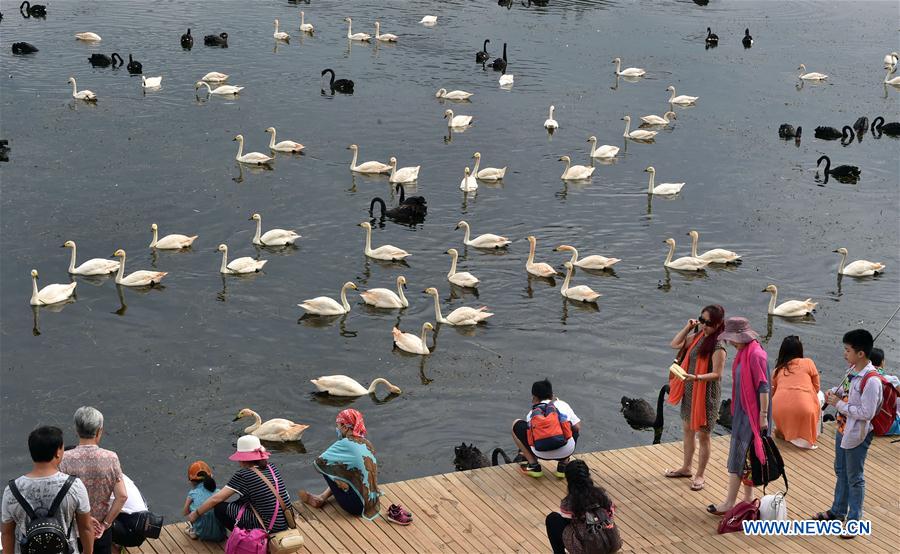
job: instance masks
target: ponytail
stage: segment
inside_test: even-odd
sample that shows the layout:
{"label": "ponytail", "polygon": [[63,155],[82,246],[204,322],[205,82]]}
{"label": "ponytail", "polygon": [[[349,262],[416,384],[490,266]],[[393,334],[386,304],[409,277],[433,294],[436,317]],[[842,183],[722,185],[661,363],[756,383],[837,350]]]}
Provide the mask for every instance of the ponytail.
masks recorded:
{"label": "ponytail", "polygon": [[200,471],[197,476],[201,478],[197,481],[201,481],[205,489],[211,492],[215,492],[216,488],[216,483],[212,476],[211,476],[204,471]]}
{"label": "ponytail", "polygon": [[604,489],[594,484],[589,467],[583,460],[572,460],[566,466],[565,472],[568,493],[567,498],[569,507],[575,517],[581,517],[592,507],[598,505],[606,509],[610,508],[612,504]]}

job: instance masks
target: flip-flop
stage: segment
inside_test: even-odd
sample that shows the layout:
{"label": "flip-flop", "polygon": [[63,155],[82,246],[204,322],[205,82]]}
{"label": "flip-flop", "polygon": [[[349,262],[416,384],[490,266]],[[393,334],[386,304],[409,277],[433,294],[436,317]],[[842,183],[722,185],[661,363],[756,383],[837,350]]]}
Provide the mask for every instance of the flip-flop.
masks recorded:
{"label": "flip-flop", "polygon": [[685,473],[675,470],[667,469],[665,472],[665,478],[689,478],[693,477],[693,473]]}
{"label": "flip-flop", "polygon": [[697,481],[692,481],[690,488],[691,491],[702,491],[705,485],[705,480],[700,480],[699,482]]}
{"label": "flip-flop", "polygon": [[707,506],[706,511],[710,514],[716,516],[721,516],[725,515],[726,512],[717,511],[716,509],[716,505],[715,504],[711,504]]}

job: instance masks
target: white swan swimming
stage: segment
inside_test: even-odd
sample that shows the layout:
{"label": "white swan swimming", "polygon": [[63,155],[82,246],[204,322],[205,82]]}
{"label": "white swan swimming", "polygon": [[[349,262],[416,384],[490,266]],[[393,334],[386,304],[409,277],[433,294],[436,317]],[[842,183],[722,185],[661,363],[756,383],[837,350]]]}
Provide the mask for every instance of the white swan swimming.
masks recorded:
{"label": "white swan swimming", "polygon": [[201,79],[201,81],[211,83],[218,83],[225,82],[229,77],[229,75],[220,72],[212,71],[204,75]]}
{"label": "white swan swimming", "polygon": [[553,267],[546,263],[542,262],[535,263],[534,261],[536,246],[536,237],[532,236],[528,236],[527,239],[530,244],[529,254],[525,266],[527,272],[538,277],[551,277],[558,274]]}
{"label": "white swan swimming", "polygon": [[578,251],[575,247],[568,245],[561,245],[554,249],[556,251],[569,251],[573,253],[570,261],[573,265],[586,269],[601,270],[609,269],[621,259],[612,257],[606,257],[599,255],[590,255],[580,259]]}
{"label": "white swan swimming", "polygon": [[498,81],[499,85],[502,87],[511,87],[514,83],[514,75],[510,74],[502,74]]}
{"label": "white swan swimming", "polygon": [[300,15],[301,13],[301,24],[299,30],[303,32],[312,34],[314,31],[314,26],[310,23],[305,23],[305,13],[301,10]]}
{"label": "white swan swimming", "polygon": [[438,98],[461,101],[462,100],[466,100],[473,96],[473,93],[468,92],[461,90],[454,90],[448,92],[446,88],[440,88],[437,92],[435,96]]}
{"label": "white swan swimming", "polygon": [[392,245],[387,244],[379,247],[373,250],[371,247],[371,238],[372,230],[371,225],[367,222],[363,222],[358,225],[366,230],[366,239],[364,251],[365,255],[370,258],[391,261],[399,261],[410,255],[408,252]]}
{"label": "white swan swimming", "polygon": [[289,42],[290,36],[288,33],[279,30],[279,25],[280,23],[277,17],[274,21],[274,26],[275,32],[274,30],[273,36],[275,40]]}
{"label": "white swan swimming", "polygon": [[302,151],[304,148],[303,144],[288,140],[281,141],[276,143],[276,129],[273,127],[268,127],[265,132],[267,133],[271,133],[271,137],[269,145],[270,150],[295,153]]}
{"label": "white swan swimming", "polygon": [[397,294],[386,288],[374,288],[359,293],[365,303],[371,306],[388,309],[405,308],[410,305],[404,294],[404,289],[406,285],[406,281],[405,277],[401,275],[396,278]]}
{"label": "white swan swimming", "polygon": [[433,326],[430,322],[425,322],[422,327],[420,337],[410,333],[405,333],[396,327],[392,328],[393,343],[402,350],[413,354],[426,355],[430,354],[426,341],[426,331],[433,330]]}
{"label": "white swan swimming", "polygon": [[841,261],[838,270],[839,274],[857,277],[868,276],[874,275],[883,271],[886,266],[882,263],[865,260],[856,260],[846,265],[846,259],[849,251],[846,248],[842,247],[832,251],[841,255]]}
{"label": "white swan swimming", "polygon": [[470,225],[465,221],[460,221],[456,226],[454,230],[464,228],[464,244],[478,248],[502,248],[508,246],[511,242],[508,238],[489,233],[477,236],[473,239],[470,239]]}
{"label": "white swan swimming", "polygon": [[99,35],[93,32],[81,32],[74,35],[77,40],[89,42],[99,42],[103,39]]}
{"label": "white swan swimming", "polygon": [[74,77],[70,77],[67,82],[72,85],[72,94],[73,98],[80,100],[87,101],[96,101],[97,97],[95,93],[89,90],[78,91],[76,81]]}
{"label": "white swan swimming", "polygon": [[289,442],[301,440],[304,431],[309,428],[310,425],[298,424],[286,419],[280,418],[274,418],[263,422],[258,414],[252,410],[244,408],[240,411],[232,421],[237,421],[245,417],[251,416],[256,420],[254,424],[244,429],[244,434],[251,434],[258,437],[259,439],[271,442]]}
{"label": "white swan swimming", "polygon": [[124,274],[126,257],[126,253],[123,249],[119,249],[112,255],[120,259],[120,265],[114,282],[119,285],[134,287],[147,286],[153,286],[160,283],[161,281],[168,273],[166,272],[143,270],[134,271],[126,276]]}
{"label": "white swan swimming", "polygon": [[684,182],[680,183],[662,183],[658,185],[655,185],[655,177],[656,171],[653,166],[649,166],[643,171],[650,173],[648,185],[648,194],[664,196],[673,196],[678,194],[685,184]]}
{"label": "white swan swimming", "polygon": [[448,281],[459,286],[473,288],[477,287],[480,281],[475,276],[468,272],[457,272],[456,270],[458,257],[459,255],[457,250],[453,248],[446,250],[446,254],[451,255],[451,267],[447,275]]}
{"label": "white swan swimming", "polygon": [[694,257],[682,257],[672,260],[676,245],[674,238],[669,238],[664,241],[669,247],[668,253],[664,263],[665,267],[672,269],[684,271],[702,271],[709,265],[709,261]]}
{"label": "white swan swimming", "polygon": [[556,130],[559,126],[558,122],[554,119],[554,115],[555,105],[550,105],[548,119],[546,119],[543,126],[549,130]]}
{"label": "white swan swimming", "polygon": [[267,260],[256,260],[251,257],[243,257],[237,258],[229,262],[228,259],[228,247],[224,244],[220,244],[217,249],[222,255],[222,260],[219,272],[225,274],[243,274],[259,272],[267,262]]}
{"label": "white swan swimming", "polygon": [[383,34],[380,33],[380,22],[376,20],[375,25],[375,39],[384,42],[398,42],[398,36],[394,34],[387,33]]}
{"label": "white swan swimming", "polygon": [[437,16],[431,15],[425,15],[420,21],[421,24],[428,26],[432,26],[436,25],[437,21]]}
{"label": "white swan swimming", "polygon": [[592,143],[590,155],[592,158],[609,159],[614,158],[618,153],[620,149],[619,147],[610,145],[603,145],[597,148],[597,138],[594,136],[590,136],[587,141]]}
{"label": "white swan swimming", "polygon": [[464,176],[460,183],[459,188],[463,191],[467,192],[471,192],[477,190],[478,186],[477,179],[473,176],[471,176],[471,171],[469,167],[465,167],[464,172]]}
{"label": "white swan swimming", "polygon": [[352,20],[350,17],[346,17],[345,20],[348,24],[347,38],[352,41],[370,41],[371,37],[369,34],[360,32],[361,33],[352,33]]}
{"label": "white swan swimming", "polygon": [[142,82],[142,88],[146,89],[150,89],[161,88],[162,76],[152,77],[147,77],[143,75],[141,76]]}
{"label": "white swan swimming", "polygon": [[564,264],[567,272],[564,281],[560,290],[561,295],[567,298],[578,301],[589,303],[595,302],[602,294],[596,292],[586,285],[581,285],[570,287],[569,285],[574,272],[574,265],[568,261]]}
{"label": "white swan swimming", "polygon": [[709,261],[710,263],[727,264],[738,263],[742,257],[734,252],[729,250],[718,248],[709,250],[698,256],[698,249],[699,233],[695,230],[691,230],[688,234],[691,238],[692,242],[691,251],[691,256],[697,258]]}
{"label": "white swan swimming", "polygon": [[486,311],[488,307],[484,306],[479,308],[463,307],[457,308],[450,313],[446,318],[442,315],[440,307],[439,296],[437,289],[433,287],[428,287],[425,292],[433,297],[436,321],[439,323],[455,326],[466,326],[475,325],[493,316],[495,314]]}
{"label": "white swan swimming", "polygon": [[896,70],[896,66],[891,67],[893,68],[888,69],[883,83],[894,86],[900,86],[900,76],[895,77],[891,78],[890,77]]}
{"label": "white swan swimming", "polygon": [[480,180],[490,182],[501,181],[505,176],[507,167],[500,168],[488,167],[480,169],[481,153],[476,151],[473,155],[473,159],[475,160],[475,165],[473,171],[474,176]]}
{"label": "white swan swimming", "polygon": [[676,96],[676,91],[674,86],[669,85],[666,90],[671,92],[669,100],[669,104],[688,105],[693,104],[700,98],[697,96],[680,95]]}
{"label": "white swan swimming", "polygon": [[625,69],[626,70],[621,70],[621,59],[618,57],[611,61],[617,66],[615,71],[616,75],[627,77],[640,77],[645,75],[646,71],[641,68],[630,67]]}
{"label": "white swan swimming", "polygon": [[562,180],[582,180],[590,178],[596,168],[582,165],[571,165],[571,160],[569,156],[565,155],[559,158],[559,161],[563,161],[566,163],[566,167],[561,177]]}
{"label": "white swan swimming", "polygon": [[814,72],[806,72],[806,67],[804,64],[800,64],[800,66],[796,69],[801,73],[797,76],[802,80],[810,80],[814,81],[825,80],[828,78],[828,75],[822,73]]}
{"label": "white swan swimming", "polygon": [[220,85],[214,89],[210,87],[209,82],[205,81],[198,81],[195,85],[195,90],[196,90],[204,86],[207,88],[208,94],[223,96],[237,96],[245,87],[241,86],[227,85]]}
{"label": "white swan swimming", "polygon": [[453,110],[447,108],[444,112],[443,118],[448,119],[448,128],[457,129],[465,128],[471,124],[473,117],[468,115],[454,115]]}
{"label": "white swan swimming", "polygon": [[417,180],[419,171],[422,166],[410,166],[397,169],[397,159],[391,156],[390,161],[391,170],[389,182],[406,184],[415,182]]}
{"label": "white swan swimming", "polygon": [[351,307],[347,300],[346,293],[348,288],[356,290],[357,286],[352,282],[347,281],[342,287],[340,291],[340,303],[329,297],[323,296],[305,300],[297,305],[308,313],[314,315],[327,316],[342,315],[350,312]]}
{"label": "white swan swimming", "polygon": [[353,151],[353,156],[350,165],[351,172],[367,174],[387,174],[392,172],[392,166],[378,161],[368,161],[361,164],[357,165],[357,161],[359,148],[357,144],[352,144],[347,148]]}
{"label": "white swan swimming", "polygon": [[148,248],[165,249],[181,249],[189,247],[198,237],[197,235],[191,236],[180,234],[170,234],[158,239],[158,227],[156,223],[151,223],[152,240]]}
{"label": "white swan swimming", "polygon": [[[666,126],[673,120],[677,119],[676,113],[672,111],[667,111],[662,117],[655,115],[651,115],[643,116],[640,118],[643,124],[657,126]],[[671,116],[671,120],[669,119]]]}
{"label": "white swan swimming", "polygon": [[269,230],[261,234],[261,214],[255,213],[248,219],[256,222],[256,229],[254,237],[252,239],[252,244],[263,246],[281,246],[292,245],[297,239],[302,238],[296,231],[276,228]]}
{"label": "white swan swimming", "polygon": [[625,123],[625,128],[622,136],[628,139],[645,142],[653,141],[658,132],[640,129],[630,131],[631,118],[629,115],[625,115],[622,119]]}
{"label": "white swan swimming", "polygon": [[233,141],[237,141],[239,145],[238,151],[235,157],[237,162],[253,165],[264,165],[275,159],[259,152],[250,152],[243,155],[244,138],[240,133],[234,137]]}
{"label": "white swan swimming", "polygon": [[896,52],[892,52],[884,56],[883,63],[884,69],[890,69],[894,68],[897,64],[900,58],[900,54]]}
{"label": "white swan swimming", "polygon": [[116,260],[97,258],[89,259],[76,267],[76,259],[77,247],[74,241],[68,240],[61,246],[72,249],[68,271],[69,274],[80,275],[104,275],[118,271],[120,263]]}
{"label": "white swan swimming", "polygon": [[348,397],[357,397],[374,393],[379,384],[384,384],[388,389],[391,394],[401,394],[401,389],[383,378],[373,379],[368,389],[355,380],[345,375],[329,375],[310,380],[315,386],[319,392],[326,393],[333,396]]}
{"label": "white swan swimming", "polygon": [[50,305],[66,301],[72,296],[77,285],[77,281],[66,284],[51,284],[43,287],[39,290],[37,286],[38,273],[36,269],[31,269],[32,285],[32,295],[30,299],[30,305],[35,306]]}
{"label": "white swan swimming", "polygon": [[769,284],[762,292],[767,292],[771,294],[767,312],[770,315],[775,315],[785,317],[802,317],[812,312],[816,308],[817,303],[808,298],[802,301],[798,300],[788,300],[776,306],[778,293],[777,287],[773,284]]}

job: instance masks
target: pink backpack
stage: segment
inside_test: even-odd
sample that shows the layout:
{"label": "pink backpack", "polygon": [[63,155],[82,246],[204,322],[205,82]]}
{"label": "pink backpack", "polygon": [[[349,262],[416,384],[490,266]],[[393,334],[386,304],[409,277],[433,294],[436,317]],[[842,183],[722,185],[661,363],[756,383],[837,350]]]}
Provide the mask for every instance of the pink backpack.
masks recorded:
{"label": "pink backpack", "polygon": [[[236,524],[225,545],[225,554],[266,554],[268,547],[268,533],[262,529],[252,529],[246,530],[239,527]],[[247,504],[240,508],[236,518],[236,522],[240,522]],[[268,530],[271,531],[277,516],[276,510],[269,525]]]}

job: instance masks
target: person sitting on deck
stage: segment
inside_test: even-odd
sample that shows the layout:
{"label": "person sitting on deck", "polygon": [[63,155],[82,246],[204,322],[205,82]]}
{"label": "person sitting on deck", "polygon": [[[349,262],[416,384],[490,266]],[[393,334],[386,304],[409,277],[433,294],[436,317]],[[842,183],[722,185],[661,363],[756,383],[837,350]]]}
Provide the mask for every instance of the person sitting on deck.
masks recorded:
{"label": "person sitting on deck", "polygon": [[[588,465],[582,460],[576,459],[567,464],[565,471],[567,486],[567,495],[562,499],[559,511],[548,514],[545,521],[547,535],[554,554],[575,554],[599,552],[609,553],[617,551],[623,546],[618,530],[613,521],[615,506],[603,488],[594,484]],[[588,532],[588,525],[599,526]]]}
{"label": "person sitting on deck", "polygon": [[574,453],[581,427],[581,421],[568,404],[554,397],[552,385],[548,379],[535,382],[532,386],[532,408],[526,415],[526,420],[517,419],[513,423],[512,430],[513,440],[526,461],[521,463],[523,472],[532,477],[540,478],[543,474],[539,459],[558,461],[554,475],[558,478],[564,478],[567,460]]}
{"label": "person sitting on deck", "polygon": [[[363,415],[355,409],[345,409],[336,416],[336,428],[337,440],[315,460],[315,467],[323,476],[328,487],[318,496],[301,489],[299,496],[303,502],[315,508],[322,508],[332,495],[343,510],[353,516],[360,516],[370,521],[380,514],[380,497],[382,493],[378,490],[377,479],[378,468],[373,446],[368,439]],[[387,517],[388,521],[401,525],[410,525],[413,516],[399,505],[391,505]]]}
{"label": "person sitting on deck", "polygon": [[[187,516],[192,511],[196,510],[209,498],[220,491],[213,478],[212,471],[208,464],[201,459],[190,464],[188,471],[188,477],[193,487],[188,493],[183,509],[183,515]],[[225,540],[225,531],[213,512],[207,512],[188,528],[188,534],[191,538],[204,541],[219,542]]]}

